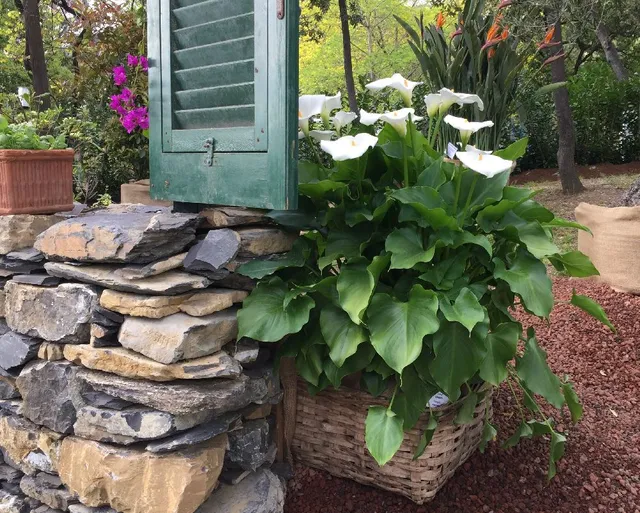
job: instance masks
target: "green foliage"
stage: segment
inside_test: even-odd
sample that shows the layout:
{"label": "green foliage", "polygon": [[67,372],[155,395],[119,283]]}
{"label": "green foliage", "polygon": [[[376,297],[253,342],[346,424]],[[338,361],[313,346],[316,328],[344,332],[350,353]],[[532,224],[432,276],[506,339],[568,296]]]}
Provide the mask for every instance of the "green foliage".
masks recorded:
{"label": "green foliage", "polygon": [[[492,25],[496,22],[497,36],[502,35],[502,28],[493,14],[486,14],[484,0],[467,0],[458,18],[461,35],[449,35],[432,23],[425,23],[424,17],[416,18],[416,26],[400,16],[395,17],[409,35],[409,43],[419,63],[426,81],[436,90],[444,87],[457,91],[473,91],[484,100],[484,111],[480,110],[477,105],[463,108],[461,115],[473,121],[492,120],[495,126],[476,135],[479,148],[497,148],[515,99],[519,74],[525,62],[524,56],[518,53],[514,37],[510,36],[487,49],[482,49]],[[448,141],[455,141],[450,130],[444,136],[444,145]]]}
{"label": "green foliage", "polygon": [[[552,231],[567,224],[532,199],[533,192],[507,185],[508,172],[487,178],[455,162],[444,162],[410,124],[405,138],[386,126],[379,134],[377,145],[359,158],[335,163],[303,162],[301,177],[309,187],[301,187],[300,211],[269,214],[291,228],[304,231],[293,250],[272,263],[247,264],[238,271],[262,280],[245,301],[238,315],[240,335],[273,342],[286,338],[283,351],[296,358],[298,370],[314,394],[329,386],[339,387],[344,377],[361,371],[363,386],[377,396],[396,383],[388,408],[370,407],[365,429],[368,449],[381,466],[391,458],[402,442],[403,432],[416,424],[432,395],[440,391],[458,406],[457,423],[470,423],[486,382],[494,387],[508,380],[522,389],[532,418],[524,421],[512,444],[522,437],[556,433],[535,400],[540,397],[559,409],[567,404],[577,420],[577,397],[567,382],[561,382],[550,369],[532,331],[523,339],[522,326],[513,319],[509,310],[517,304],[539,317],[548,317],[555,302],[544,259],[552,259],[570,275],[583,276],[593,271],[583,254],[560,254],[552,239]],[[415,454],[420,455],[433,435],[438,415],[435,410]],[[508,156],[520,156],[527,144],[520,141],[502,152]],[[556,438],[550,469],[561,452],[562,439]],[[495,437],[495,427],[485,427],[485,443]],[[326,187],[310,187],[319,183],[332,184]]]}
{"label": "green foliage", "polygon": [[56,137],[52,135],[39,135],[35,127],[32,123],[28,123],[10,124],[4,116],[0,115],[0,149],[44,150],[59,149],[66,149],[67,147],[63,134]]}

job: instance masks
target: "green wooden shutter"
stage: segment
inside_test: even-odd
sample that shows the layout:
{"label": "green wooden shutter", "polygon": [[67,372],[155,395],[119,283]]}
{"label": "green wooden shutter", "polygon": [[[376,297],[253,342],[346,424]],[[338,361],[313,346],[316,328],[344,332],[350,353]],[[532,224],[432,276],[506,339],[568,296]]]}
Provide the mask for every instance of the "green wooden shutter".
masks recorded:
{"label": "green wooden shutter", "polygon": [[220,204],[282,209],[296,208],[297,194],[298,17],[298,0],[150,0],[148,4],[149,22],[149,70],[150,148],[152,197],[190,203]]}

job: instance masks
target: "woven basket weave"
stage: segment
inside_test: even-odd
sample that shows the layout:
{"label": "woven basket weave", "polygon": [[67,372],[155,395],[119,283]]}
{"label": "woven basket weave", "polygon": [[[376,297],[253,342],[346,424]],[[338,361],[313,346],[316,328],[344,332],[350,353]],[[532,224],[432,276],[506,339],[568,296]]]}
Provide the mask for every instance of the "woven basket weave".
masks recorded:
{"label": "woven basket weave", "polygon": [[405,433],[404,443],[391,461],[381,468],[366,450],[364,438],[366,413],[369,405],[387,405],[387,399],[375,398],[363,391],[346,388],[326,390],[313,397],[308,394],[306,384],[299,380],[297,388],[297,404],[295,434],[292,443],[292,450],[295,460],[306,465],[324,470],[335,476],[351,479],[360,483],[377,487],[403,495],[420,505],[429,501],[453,474],[457,468],[465,462],[478,446],[481,441],[485,419],[492,416],[491,388],[483,389],[482,398],[476,408],[472,424],[454,425],[453,420],[457,411],[456,404],[433,409],[439,417],[438,427],[430,444],[421,457],[413,461],[413,454],[429,418],[428,413],[423,414],[415,428]]}

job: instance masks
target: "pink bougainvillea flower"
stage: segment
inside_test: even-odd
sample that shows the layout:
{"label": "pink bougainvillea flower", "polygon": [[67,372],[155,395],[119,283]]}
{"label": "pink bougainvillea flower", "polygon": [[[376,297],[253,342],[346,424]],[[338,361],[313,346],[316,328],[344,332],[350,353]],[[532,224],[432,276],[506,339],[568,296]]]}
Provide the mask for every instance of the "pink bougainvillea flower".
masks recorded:
{"label": "pink bougainvillea flower", "polygon": [[139,59],[137,56],[129,54],[127,54],[127,62],[130,67],[134,67],[138,65],[139,61]]}
{"label": "pink bougainvillea flower", "polygon": [[135,111],[131,110],[121,117],[121,124],[126,130],[130,134],[137,128],[138,124],[138,120]]}
{"label": "pink bougainvillea flower", "polygon": [[133,103],[134,98],[134,94],[130,89],[125,87],[122,91],[120,95],[121,101],[126,104],[132,105]]}
{"label": "pink bougainvillea flower", "polygon": [[148,71],[148,60],[146,56],[142,55],[139,58],[139,62],[141,67],[145,72]]}
{"label": "pink bougainvillea flower", "polygon": [[121,66],[115,66],[113,69],[113,76],[114,84],[118,86],[120,86],[126,83],[127,77],[125,67],[120,65]]}
{"label": "pink bougainvillea flower", "polygon": [[134,111],[138,126],[143,130],[149,129],[149,123],[148,110],[146,106],[145,106],[134,109]]}

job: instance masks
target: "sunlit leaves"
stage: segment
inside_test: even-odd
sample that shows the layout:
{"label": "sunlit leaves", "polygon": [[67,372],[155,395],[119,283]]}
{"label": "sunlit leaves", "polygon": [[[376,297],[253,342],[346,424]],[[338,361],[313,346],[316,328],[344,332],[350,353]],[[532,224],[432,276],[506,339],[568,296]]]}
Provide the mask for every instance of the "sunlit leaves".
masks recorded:
{"label": "sunlit leaves", "polygon": [[601,322],[608,327],[612,332],[616,332],[615,328],[608,318],[603,308],[596,302],[586,296],[576,294],[575,289],[574,289],[571,300],[571,304],[579,308]]}
{"label": "sunlit leaves", "polygon": [[404,435],[403,430],[403,421],[392,411],[380,406],[372,406],[369,409],[365,423],[365,440],[368,450],[380,466],[386,464],[395,454],[402,444]]}

